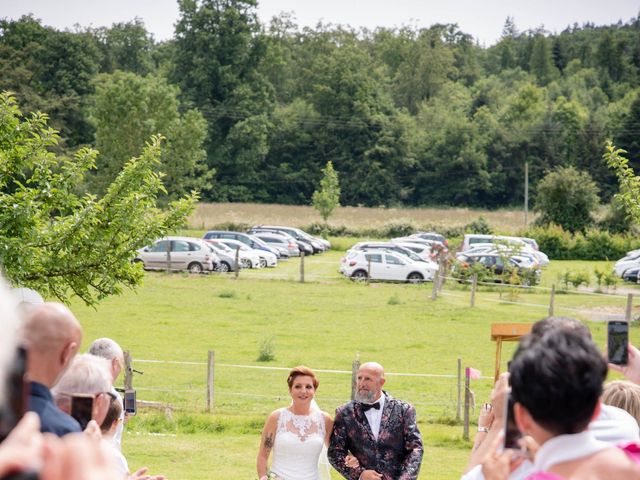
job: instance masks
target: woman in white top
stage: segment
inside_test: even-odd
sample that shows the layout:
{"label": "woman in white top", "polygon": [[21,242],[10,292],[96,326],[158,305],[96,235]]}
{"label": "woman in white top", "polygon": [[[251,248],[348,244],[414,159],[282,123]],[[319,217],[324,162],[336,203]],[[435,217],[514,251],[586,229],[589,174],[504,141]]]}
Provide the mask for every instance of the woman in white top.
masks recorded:
{"label": "woman in white top", "polygon": [[[319,460],[323,447],[327,445],[332,430],[333,420],[327,413],[319,410],[314,400],[316,390],[319,383],[312,370],[304,366],[298,366],[290,371],[287,381],[292,402],[290,406],[276,410],[270,414],[263,429],[260,448],[257,459],[257,472],[260,480],[275,478],[286,480],[320,480]],[[272,465],[268,469],[268,459],[273,450]]]}

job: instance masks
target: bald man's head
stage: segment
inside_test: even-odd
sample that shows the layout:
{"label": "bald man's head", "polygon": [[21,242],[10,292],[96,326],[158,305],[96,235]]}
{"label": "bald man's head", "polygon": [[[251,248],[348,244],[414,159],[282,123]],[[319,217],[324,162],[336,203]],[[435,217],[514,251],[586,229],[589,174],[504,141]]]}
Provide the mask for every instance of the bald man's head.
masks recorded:
{"label": "bald man's head", "polygon": [[355,397],[357,401],[365,403],[372,403],[379,399],[382,394],[382,388],[385,382],[383,367],[379,363],[373,362],[368,362],[361,365],[357,374],[357,389]]}
{"label": "bald man's head", "polygon": [[82,339],[82,328],[72,312],[64,305],[57,303],[45,303],[32,311],[24,323],[22,329],[22,338],[29,351],[28,360],[28,375],[31,380],[42,383],[50,388],[69,365],[70,361],[77,352]]}
{"label": "bald man's head", "polygon": [[30,347],[40,350],[47,350],[54,348],[71,340],[75,340],[79,344],[82,338],[82,330],[79,323],[71,311],[65,306],[58,303],[48,302],[34,309],[28,317],[23,326],[22,330],[23,338]]}

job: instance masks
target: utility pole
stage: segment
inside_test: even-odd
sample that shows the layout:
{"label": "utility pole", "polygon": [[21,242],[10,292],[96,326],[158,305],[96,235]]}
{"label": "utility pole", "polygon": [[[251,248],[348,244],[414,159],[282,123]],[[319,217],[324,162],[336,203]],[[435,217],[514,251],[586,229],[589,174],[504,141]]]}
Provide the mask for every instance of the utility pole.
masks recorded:
{"label": "utility pole", "polygon": [[528,223],[528,199],[529,181],[528,162],[526,161],[524,165],[525,170],[524,201],[524,226],[527,227]]}

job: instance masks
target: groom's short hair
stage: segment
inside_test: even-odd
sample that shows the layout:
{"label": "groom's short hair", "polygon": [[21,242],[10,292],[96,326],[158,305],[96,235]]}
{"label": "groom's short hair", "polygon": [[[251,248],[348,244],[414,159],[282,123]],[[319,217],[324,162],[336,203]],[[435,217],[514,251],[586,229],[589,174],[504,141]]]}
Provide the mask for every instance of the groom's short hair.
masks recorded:
{"label": "groom's short hair", "polygon": [[301,365],[296,367],[295,367],[290,371],[287,379],[287,383],[290,389],[292,388],[294,382],[296,377],[301,376],[308,376],[312,378],[314,389],[317,389],[319,385],[319,382],[314,372],[309,368],[305,366]]}

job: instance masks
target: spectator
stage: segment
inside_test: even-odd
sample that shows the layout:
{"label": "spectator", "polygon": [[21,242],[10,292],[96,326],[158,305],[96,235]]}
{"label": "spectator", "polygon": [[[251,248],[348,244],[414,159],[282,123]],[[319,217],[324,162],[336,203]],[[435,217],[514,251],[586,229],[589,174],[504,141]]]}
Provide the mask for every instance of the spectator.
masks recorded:
{"label": "spectator", "polygon": [[636,422],[640,424],[640,386],[631,382],[630,381],[611,381],[605,385],[601,401],[607,405],[618,407],[626,411],[634,417]]}
{"label": "spectator", "polygon": [[54,402],[50,390],[66,370],[77,352],[82,338],[82,328],[70,310],[62,304],[54,303],[45,303],[32,311],[23,326],[22,337],[28,350],[27,371],[26,375],[30,383],[29,387],[30,391],[28,402],[28,409],[37,413],[40,418],[40,427],[42,432],[50,432],[60,436],[73,432],[80,432],[80,426],[77,421],[57,408]]}
{"label": "spectator", "polygon": [[[533,480],[571,478],[608,479],[615,478],[640,478],[640,444],[634,443],[616,448],[605,442],[598,441],[588,427],[591,419],[598,415],[603,382],[607,374],[606,362],[591,340],[577,333],[560,329],[548,332],[528,345],[519,347],[510,366],[511,394],[515,402],[514,409],[516,422],[520,431],[530,435],[539,446],[534,461],[535,474],[527,478]],[[492,445],[496,451],[483,462],[483,472],[486,480],[502,480],[509,477],[513,451],[497,452],[500,441],[499,436]]]}
{"label": "spectator", "polygon": [[107,448],[112,448],[114,460],[117,467],[124,477],[129,476],[129,471],[128,462],[116,444],[114,438],[115,437],[118,425],[121,422],[120,417],[122,410],[121,402],[118,402],[117,398],[111,398],[108,410],[104,420],[101,426],[101,430],[104,442],[107,444]]}
{"label": "spectator", "polygon": [[94,341],[89,348],[89,353],[96,356],[104,358],[110,362],[110,369],[112,381],[112,393],[116,396],[116,400],[120,405],[120,413],[119,422],[117,422],[117,429],[113,438],[114,443],[118,449],[121,449],[122,436],[125,422],[126,422],[122,398],[116,390],[114,386],[116,381],[124,367],[124,354],[120,346],[114,340],[107,338],[101,338]]}
{"label": "spectator", "polygon": [[75,357],[67,370],[52,390],[53,395],[59,408],[69,413],[71,396],[75,394],[94,395],[92,418],[98,425],[102,424],[110,405],[110,399],[114,397],[111,392],[112,386],[109,362],[102,358],[87,354],[82,354]]}

